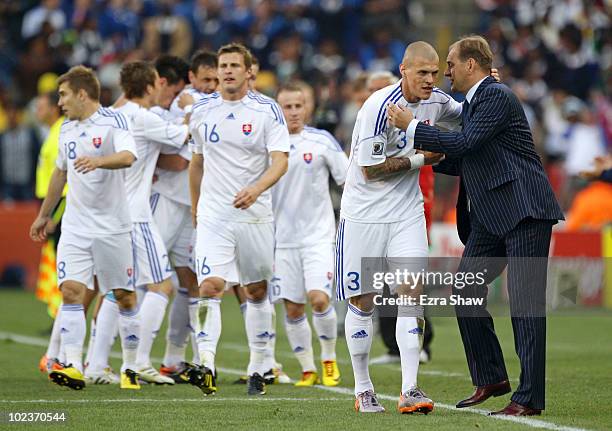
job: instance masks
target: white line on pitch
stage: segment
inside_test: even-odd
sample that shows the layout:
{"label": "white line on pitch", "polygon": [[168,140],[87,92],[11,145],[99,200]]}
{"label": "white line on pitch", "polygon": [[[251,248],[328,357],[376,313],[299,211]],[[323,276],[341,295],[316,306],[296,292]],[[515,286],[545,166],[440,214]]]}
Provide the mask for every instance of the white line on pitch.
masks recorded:
{"label": "white line on pitch", "polygon": [[[470,408],[458,409],[452,405],[441,403],[436,403],[435,406],[442,409],[458,412],[476,414],[484,416],[490,419],[511,422],[535,428],[545,429],[553,431],[588,431],[585,429],[566,426],[527,417],[503,416],[488,416],[489,411],[481,409]],[[46,347],[48,343],[48,340],[36,337],[25,336],[20,334],[5,332],[0,331],[0,340],[7,340],[22,344]],[[341,387],[331,387],[316,385],[315,388],[326,391],[346,395],[354,395],[353,390]],[[244,371],[235,369],[218,367],[219,371],[229,374],[240,375],[244,375]],[[392,401],[397,401],[398,397],[385,394],[377,394],[380,399]],[[117,352],[111,352],[111,356],[117,358],[121,358],[121,354]],[[162,359],[151,357],[153,361],[160,362]]]}
{"label": "white line on pitch", "polygon": [[[218,402],[279,402],[277,401],[290,402],[331,401],[339,401],[346,402],[353,398],[306,398],[284,397],[259,397],[255,398],[235,397],[227,397],[209,396],[211,397],[191,398],[157,399],[145,398],[115,399],[97,399],[92,401],[98,403],[155,403],[159,402],[163,403],[172,402],[195,402],[199,403]],[[37,404],[41,403],[54,404],[73,403],[77,404],[92,403],[90,399],[69,399],[65,400],[59,399],[40,399],[38,400],[0,400],[0,404]]]}

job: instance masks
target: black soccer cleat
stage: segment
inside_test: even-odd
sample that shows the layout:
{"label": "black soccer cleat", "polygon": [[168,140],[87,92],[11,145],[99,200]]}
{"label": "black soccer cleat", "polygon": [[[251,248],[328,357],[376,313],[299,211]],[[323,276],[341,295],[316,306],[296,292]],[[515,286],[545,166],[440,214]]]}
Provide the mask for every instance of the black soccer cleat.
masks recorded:
{"label": "black soccer cleat", "polygon": [[202,365],[194,365],[185,372],[188,377],[189,383],[199,388],[205,396],[210,395],[214,395],[217,391],[215,379],[214,375],[210,369]]}
{"label": "black soccer cleat", "polygon": [[266,395],[265,386],[265,380],[259,373],[255,373],[248,378],[247,388],[247,394],[251,396],[262,395]]}

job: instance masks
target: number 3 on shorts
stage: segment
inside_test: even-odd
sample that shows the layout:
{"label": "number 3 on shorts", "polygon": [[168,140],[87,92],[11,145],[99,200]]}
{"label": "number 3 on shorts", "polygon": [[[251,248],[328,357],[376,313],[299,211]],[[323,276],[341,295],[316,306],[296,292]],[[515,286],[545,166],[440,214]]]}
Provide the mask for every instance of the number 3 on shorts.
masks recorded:
{"label": "number 3 on shorts", "polygon": [[206,265],[206,257],[204,257],[200,264],[200,259],[196,259],[196,266],[199,271],[200,271],[200,275],[204,276],[208,275],[211,271],[210,267]]}
{"label": "number 3 on shorts", "polygon": [[360,277],[359,273],[357,272],[348,272],[346,276],[350,278],[350,284],[346,286],[349,290],[356,291],[360,289],[359,277]]}

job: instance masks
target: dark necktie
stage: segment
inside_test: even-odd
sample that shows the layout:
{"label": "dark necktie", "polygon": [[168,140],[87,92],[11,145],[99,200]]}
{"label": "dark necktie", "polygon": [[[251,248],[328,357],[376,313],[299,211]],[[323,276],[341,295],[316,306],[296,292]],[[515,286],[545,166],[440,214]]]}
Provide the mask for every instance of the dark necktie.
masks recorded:
{"label": "dark necktie", "polygon": [[470,105],[466,98],[463,103],[462,107],[461,117],[463,129],[467,126],[468,114]]}

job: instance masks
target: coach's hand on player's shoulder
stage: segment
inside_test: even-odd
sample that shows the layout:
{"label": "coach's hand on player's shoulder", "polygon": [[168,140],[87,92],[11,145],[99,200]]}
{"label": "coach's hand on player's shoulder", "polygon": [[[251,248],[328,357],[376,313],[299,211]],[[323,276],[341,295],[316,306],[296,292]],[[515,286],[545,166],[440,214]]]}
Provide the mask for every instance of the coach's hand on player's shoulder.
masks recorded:
{"label": "coach's hand on player's shoulder", "polygon": [[30,237],[33,241],[40,242],[47,240],[47,235],[46,226],[50,219],[49,217],[38,216],[33,223],[30,229]]}
{"label": "coach's hand on player's shoulder", "polygon": [[243,209],[244,210],[248,208],[256,201],[258,197],[262,192],[258,187],[252,185],[246,187],[237,193],[233,203],[235,208]]}
{"label": "coach's hand on player's shoulder", "polygon": [[424,155],[425,158],[424,163],[426,165],[431,165],[436,164],[440,162],[445,159],[445,155],[442,153],[431,152],[423,150],[417,150],[416,152]]}
{"label": "coach's hand on player's shoulder", "polygon": [[390,125],[396,127],[400,129],[405,130],[414,117],[414,116],[410,110],[395,104],[391,103],[387,105],[387,114],[388,120]]}
{"label": "coach's hand on player's shoulder", "polygon": [[95,157],[89,157],[83,156],[85,157],[80,157],[75,160],[74,165],[75,170],[80,173],[87,173],[93,171],[99,167],[99,159]]}

